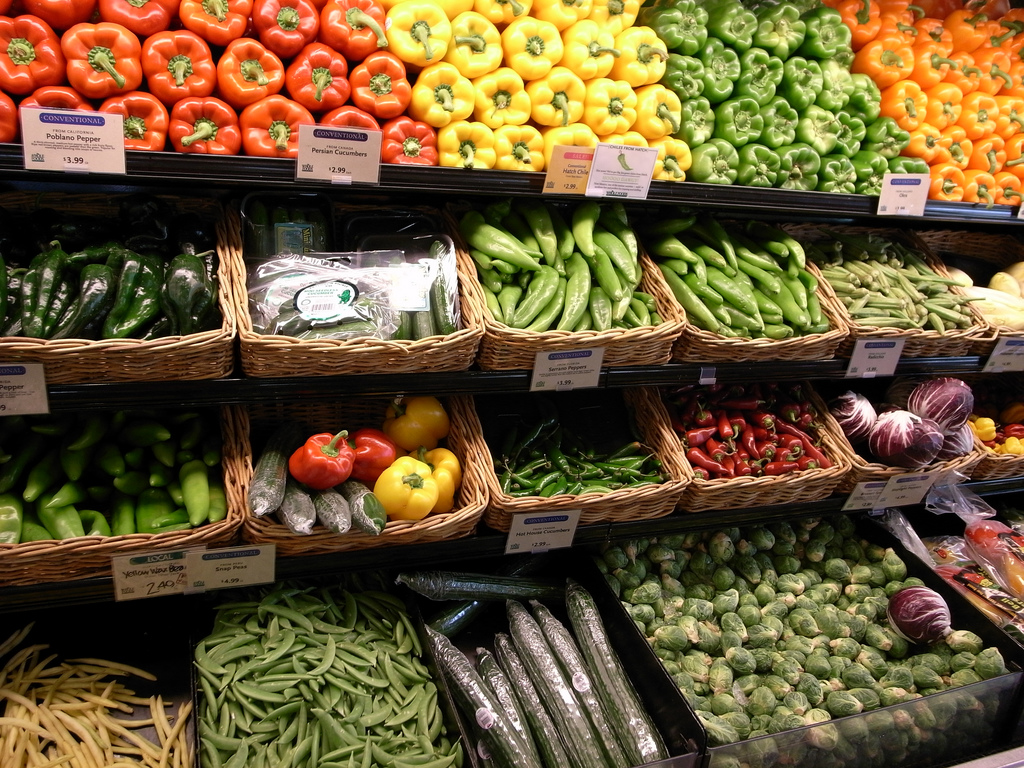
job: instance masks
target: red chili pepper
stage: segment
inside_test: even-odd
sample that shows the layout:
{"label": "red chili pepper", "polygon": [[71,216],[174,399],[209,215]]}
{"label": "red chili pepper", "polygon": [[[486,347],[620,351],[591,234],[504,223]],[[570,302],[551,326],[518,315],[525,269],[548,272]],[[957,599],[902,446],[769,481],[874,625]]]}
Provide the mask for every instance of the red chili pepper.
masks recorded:
{"label": "red chili pepper", "polygon": [[763,410],[756,410],[750,414],[749,421],[767,430],[774,430],[777,419],[773,414]]}
{"label": "red chili pepper", "polygon": [[695,409],[692,414],[693,423],[700,427],[711,426],[715,424],[715,420],[714,415],[701,404],[695,401]]}
{"label": "red chili pepper", "polygon": [[722,461],[724,457],[730,455],[734,452],[732,444],[728,441],[724,442],[720,441],[713,437],[709,437],[704,444],[703,448],[706,453],[716,461]]}
{"label": "red chili pepper", "polygon": [[763,442],[759,441],[755,443],[756,450],[756,455],[758,459],[767,459],[771,460],[777,454],[777,448],[774,443],[767,441]]}
{"label": "red chili pepper", "polygon": [[819,468],[819,463],[814,459],[806,455],[797,460],[797,462],[800,470],[815,469]]}
{"label": "red chili pepper", "polygon": [[1024,424],[1016,423],[1003,426],[1003,430],[1005,437],[1015,437],[1020,438],[1024,437]]}
{"label": "red chili pepper", "polygon": [[816,460],[821,468],[828,468],[832,466],[832,462],[815,444],[813,439],[806,433],[794,425],[788,424],[784,422],[779,422],[778,427],[779,431],[786,434],[794,435],[800,438],[802,443],[804,454]]}
{"label": "red chili pepper", "polygon": [[762,427],[754,426],[752,428],[755,439],[759,441],[765,441],[772,440],[775,434]]}
{"label": "red chili pepper", "polygon": [[760,458],[756,445],[755,431],[753,427],[746,425],[745,426],[741,433],[741,443],[748,454],[755,458]]}
{"label": "red chili pepper", "polygon": [[724,438],[731,438],[736,434],[729,419],[728,414],[725,410],[717,410],[716,416],[719,434]]}
{"label": "red chili pepper", "polygon": [[750,411],[757,410],[764,402],[758,398],[749,396],[748,397],[723,400],[717,403],[720,407],[732,410]]}
{"label": "red chili pepper", "polygon": [[715,475],[717,477],[725,477],[729,476],[729,472],[723,464],[714,460],[698,447],[689,448],[686,454],[687,460],[693,465]]}
{"label": "red chili pepper", "polygon": [[721,463],[726,469],[729,477],[735,476],[735,465],[736,463],[733,456],[727,455],[722,459]]}
{"label": "red chili pepper", "polygon": [[709,472],[705,469],[701,467],[693,467],[694,478],[702,480],[709,480],[710,478]]}
{"label": "red chili pepper", "polygon": [[717,431],[716,427],[712,426],[687,430],[683,430],[685,443],[687,447],[704,445]]}
{"label": "red chili pepper", "polygon": [[734,475],[738,477],[753,476],[753,469],[746,460],[740,460],[735,463],[734,470]]}
{"label": "red chili pepper", "polygon": [[799,465],[797,461],[773,461],[766,464],[763,469],[765,475],[774,476],[787,474],[795,471],[799,469]]}
{"label": "red chili pepper", "polygon": [[743,415],[738,411],[734,409],[729,409],[729,421],[735,433],[740,433],[746,428],[747,423]]}
{"label": "red chili pepper", "polygon": [[800,446],[802,441],[799,437],[789,434],[781,434],[778,436],[777,445],[786,451],[795,445]]}
{"label": "red chili pepper", "polygon": [[774,409],[779,416],[786,421],[792,423],[796,423],[800,417],[801,413],[799,406],[796,403],[788,402],[777,405]]}
{"label": "red chili pepper", "polygon": [[289,457],[289,471],[295,479],[316,490],[324,490],[345,482],[351,475],[355,457],[355,452],[346,441],[349,432],[343,431],[335,435],[328,433],[321,433],[313,435]]}

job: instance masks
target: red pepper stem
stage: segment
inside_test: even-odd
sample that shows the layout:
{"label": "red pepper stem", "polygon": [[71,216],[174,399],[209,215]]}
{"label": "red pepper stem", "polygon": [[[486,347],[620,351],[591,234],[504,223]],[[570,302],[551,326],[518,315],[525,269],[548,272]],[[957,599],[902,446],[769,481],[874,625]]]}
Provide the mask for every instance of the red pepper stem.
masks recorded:
{"label": "red pepper stem", "polygon": [[337,457],[339,454],[339,450],[338,446],[339,442],[343,442],[348,435],[348,430],[343,430],[335,435],[329,443],[320,447],[320,451],[326,456],[333,457]]}

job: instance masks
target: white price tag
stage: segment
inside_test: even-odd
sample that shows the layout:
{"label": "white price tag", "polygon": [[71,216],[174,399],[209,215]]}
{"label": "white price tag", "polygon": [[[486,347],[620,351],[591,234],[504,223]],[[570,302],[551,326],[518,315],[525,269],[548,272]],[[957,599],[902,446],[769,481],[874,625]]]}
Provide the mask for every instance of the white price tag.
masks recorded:
{"label": "white price tag", "polygon": [[560,145],[553,147],[550,160],[547,164],[543,189],[543,193],[560,194],[583,194],[587,186],[587,182],[595,149],[588,147],[580,147]]}
{"label": "white price tag", "polygon": [[988,358],[982,371],[988,373],[993,372],[1020,371],[1024,370],[1024,339],[1003,338],[998,340],[992,352]]}
{"label": "white price tag", "polygon": [[189,552],[188,559],[189,592],[193,592],[269,583],[275,581],[276,548],[274,544],[264,545],[238,546]]}
{"label": "white price tag", "polygon": [[536,553],[554,549],[571,547],[581,513],[581,509],[573,509],[544,513],[514,514],[506,543],[505,554],[514,554],[526,552]]}
{"label": "white price tag", "polygon": [[895,475],[887,481],[879,497],[874,504],[875,509],[913,505],[921,503],[930,488],[945,473],[940,472]]}
{"label": "white price tag", "polygon": [[48,395],[46,386],[44,365],[35,363],[0,363],[0,415],[33,414],[49,414]]}
{"label": "white price tag", "polygon": [[604,197],[646,199],[658,154],[657,148],[601,143],[596,148],[587,183],[585,195],[593,197]]}
{"label": "white price tag", "polygon": [[899,362],[904,344],[904,339],[889,340],[859,339],[855,344],[845,376],[849,378],[872,378],[876,376],[892,376]]}
{"label": "white price tag", "polygon": [[930,188],[930,175],[925,173],[916,174],[912,173],[884,173],[877,211],[877,215],[914,216],[923,216]]}
{"label": "white price tag", "polygon": [[183,594],[189,586],[188,567],[188,556],[192,550],[186,549],[173,551],[144,553],[116,556],[112,557],[112,571],[116,601],[122,601],[176,594]]}
{"label": "white price tag", "polygon": [[1016,218],[1019,219],[1024,219],[1024,205],[1020,205],[1017,210]]}
{"label": "white price tag", "polygon": [[381,131],[349,127],[337,127],[313,125],[300,125],[298,152],[296,167],[296,181],[310,180],[344,184],[358,183],[379,184],[379,179],[382,135]]}
{"label": "white price tag", "polygon": [[842,511],[846,511],[864,509],[873,509],[877,508],[876,501],[881,495],[886,485],[886,481],[871,481],[858,483],[842,507]]}
{"label": "white price tag", "polygon": [[123,116],[117,114],[68,110],[49,110],[34,108],[19,108],[25,169],[87,173],[126,174],[123,124]]}
{"label": "white price tag", "polygon": [[598,387],[600,372],[603,359],[604,347],[553,352],[541,351],[536,353],[530,391],[565,391],[576,389]]}

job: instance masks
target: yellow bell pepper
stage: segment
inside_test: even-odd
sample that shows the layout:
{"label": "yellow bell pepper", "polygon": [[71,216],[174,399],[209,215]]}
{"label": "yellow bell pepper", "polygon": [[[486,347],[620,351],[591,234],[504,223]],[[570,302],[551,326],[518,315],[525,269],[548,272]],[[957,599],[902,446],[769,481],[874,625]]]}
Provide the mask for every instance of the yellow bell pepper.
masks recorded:
{"label": "yellow bell pepper", "polygon": [[1008,437],[1001,445],[997,446],[997,452],[1008,455],[1024,455],[1024,445],[1018,437]]}
{"label": "yellow bell pepper", "polygon": [[566,126],[547,127],[541,130],[544,141],[544,156],[546,165],[550,164],[552,152],[555,146],[563,146],[594,147],[598,144],[598,137],[589,126],[583,123],[574,123]]}
{"label": "yellow bell pepper", "polygon": [[978,439],[984,442],[994,440],[995,438],[997,429],[994,420],[990,418],[979,418],[974,421],[968,422]]}
{"label": "yellow bell pepper", "polygon": [[583,116],[586,87],[583,81],[567,67],[557,66],[552,69],[548,75],[526,84],[526,92],[530,99],[532,107],[531,116],[534,122],[542,126],[565,126],[570,123],[579,121]]}
{"label": "yellow bell pepper", "polygon": [[608,76],[616,59],[620,55],[615,46],[614,35],[603,30],[595,21],[584,19],[563,30],[561,34],[564,49],[563,56],[559,64],[570,69],[585,81]]}
{"label": "yellow bell pepper", "polygon": [[512,68],[502,67],[492,72],[472,80],[475,91],[474,119],[494,129],[504,125],[522,125],[530,119],[531,103],[522,78]]}
{"label": "yellow bell pepper", "polygon": [[435,513],[447,513],[453,509],[455,493],[461,485],[462,477],[462,470],[457,456],[449,450],[444,448],[437,448],[432,451],[421,449],[413,456],[418,460],[430,466],[432,478],[436,481],[438,488],[438,499],[431,511]]}
{"label": "yellow bell pepper", "polygon": [[592,5],[592,0],[535,0],[531,16],[552,23],[560,30],[564,30],[579,21],[587,18],[591,11]]}
{"label": "yellow bell pepper", "polygon": [[511,22],[501,33],[502,47],[504,51],[504,65],[513,68],[525,81],[537,80],[546,76],[563,56],[563,43],[558,29],[551,23],[528,17],[521,17]]}
{"label": "yellow bell pepper", "polygon": [[409,66],[421,68],[433,63],[442,61],[451,40],[451,25],[441,6],[432,0],[403,0],[391,8],[386,14],[385,31],[390,51]]}
{"label": "yellow bell pepper", "polygon": [[450,428],[450,420],[444,407],[437,398],[430,396],[397,397],[386,409],[383,430],[396,445],[406,451],[413,451],[422,446],[430,450],[436,448],[440,440],[447,436]]}
{"label": "yellow bell pepper", "polygon": [[614,37],[614,47],[621,53],[613,62],[610,73],[611,78],[625,80],[634,88],[658,82],[665,75],[668,52],[665,45],[653,29],[643,26],[626,28]]}
{"label": "yellow bell pepper", "polygon": [[439,156],[439,165],[443,167],[454,167],[487,169],[495,167],[496,153],[494,147],[494,137],[492,129],[481,122],[460,120],[452,122],[438,130],[437,145]]}
{"label": "yellow bell pepper", "polygon": [[443,60],[455,66],[464,77],[472,79],[493,71],[500,67],[503,55],[500,34],[494,24],[481,14],[469,10],[452,19],[452,40]]}
{"label": "yellow bell pepper", "polygon": [[633,127],[646,138],[650,140],[677,133],[680,127],[682,106],[678,95],[663,85],[659,84],[650,84],[636,90],[637,100],[637,119]]}
{"label": "yellow bell pepper", "polygon": [[434,479],[429,465],[410,456],[401,456],[379,476],[374,485],[373,491],[381,503],[389,519],[396,520],[421,520],[432,511],[438,500],[439,494],[438,482]]}
{"label": "yellow bell pepper", "polygon": [[613,35],[617,35],[625,29],[633,26],[639,12],[641,4],[640,0],[592,0],[591,10],[587,18],[594,20]]}
{"label": "yellow bell pepper", "polygon": [[541,171],[545,168],[543,138],[537,129],[529,125],[505,125],[494,129],[496,159],[495,168],[501,170],[528,171]]}
{"label": "yellow bell pepper", "polygon": [[631,128],[637,117],[636,109],[637,97],[632,87],[625,81],[606,78],[599,78],[587,82],[584,102],[583,121],[600,137],[626,132]]}
{"label": "yellow bell pepper", "polygon": [[649,141],[635,130],[631,130],[624,133],[619,133],[601,137],[600,142],[605,143],[645,147],[649,146]]}
{"label": "yellow bell pepper", "polygon": [[656,180],[677,181],[685,181],[685,171],[689,169],[692,160],[690,150],[685,141],[672,137],[664,137],[650,141],[649,146],[658,148],[658,155],[652,178]]}
{"label": "yellow bell pepper", "polygon": [[1024,403],[1017,401],[1013,401],[1000,412],[999,417],[1000,422],[1004,424],[1024,423]]}
{"label": "yellow bell pepper", "polygon": [[475,0],[473,10],[481,14],[494,24],[502,26],[507,25],[517,18],[529,15],[533,0]]}
{"label": "yellow bell pepper", "polygon": [[452,64],[440,62],[425,68],[418,74],[407,111],[413,118],[436,128],[442,127],[454,120],[464,120],[472,114],[475,101],[475,93],[472,83],[460,74],[458,69]]}

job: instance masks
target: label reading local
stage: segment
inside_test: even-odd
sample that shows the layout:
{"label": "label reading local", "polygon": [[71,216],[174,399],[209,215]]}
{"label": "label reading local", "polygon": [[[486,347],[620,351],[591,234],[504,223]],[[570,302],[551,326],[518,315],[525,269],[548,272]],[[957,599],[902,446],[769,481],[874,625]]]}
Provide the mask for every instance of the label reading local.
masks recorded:
{"label": "label reading local", "polygon": [[566,194],[583,194],[587,186],[587,182],[594,154],[594,148],[558,145],[553,148],[551,158],[547,165],[543,189],[543,193]]}
{"label": "label reading local", "polygon": [[923,216],[930,188],[930,174],[901,174],[885,173],[883,178],[877,211],[877,215],[914,216]]}
{"label": "label reading local", "polygon": [[68,110],[48,110],[33,108],[21,108],[20,115],[25,170],[35,170],[119,174],[126,174],[123,124],[123,117],[117,114]]}
{"label": "label reading local", "polygon": [[269,583],[275,581],[275,565],[276,545],[271,544],[256,546],[240,546],[196,551],[190,552],[187,559],[188,564],[189,592],[202,591]]}
{"label": "label reading local", "polygon": [[48,395],[45,379],[44,364],[0,363],[0,415],[31,414],[49,414]]}
{"label": "label reading local", "polygon": [[899,362],[904,344],[904,339],[887,340],[859,339],[855,343],[854,349],[845,376],[849,378],[872,378],[876,376],[892,376]]}
{"label": "label reading local", "polygon": [[843,511],[866,509],[877,509],[876,502],[881,495],[886,485],[886,481],[872,481],[857,483],[841,510]]}
{"label": "label reading local", "polygon": [[330,127],[304,124],[299,126],[299,141],[296,168],[296,181],[311,180],[332,183],[358,183],[379,184],[382,132],[350,127]]}
{"label": "label reading local", "polygon": [[528,513],[514,515],[511,524],[506,545],[505,554],[513,554],[527,552],[537,553],[553,549],[571,547],[581,513],[580,508],[539,514]]}
{"label": "label reading local", "polygon": [[189,586],[188,569],[188,556],[193,550],[180,550],[175,551],[144,553],[116,556],[112,557],[112,571],[115,594],[115,600],[122,601],[176,594],[183,594]]}
{"label": "label reading local", "polygon": [[596,348],[553,352],[541,351],[536,353],[530,391],[566,391],[574,389],[598,387],[604,347]]}
{"label": "label reading local", "polygon": [[604,197],[646,199],[658,154],[657,149],[653,148],[601,143],[596,147],[585,194],[592,197]]}
{"label": "label reading local", "polygon": [[880,496],[875,500],[874,509],[912,505],[921,503],[928,491],[938,478],[942,476],[942,472],[899,475],[889,478]]}
{"label": "label reading local", "polygon": [[1020,371],[1024,370],[1024,339],[1004,338],[998,341],[983,368],[983,372],[989,373],[991,372]]}

